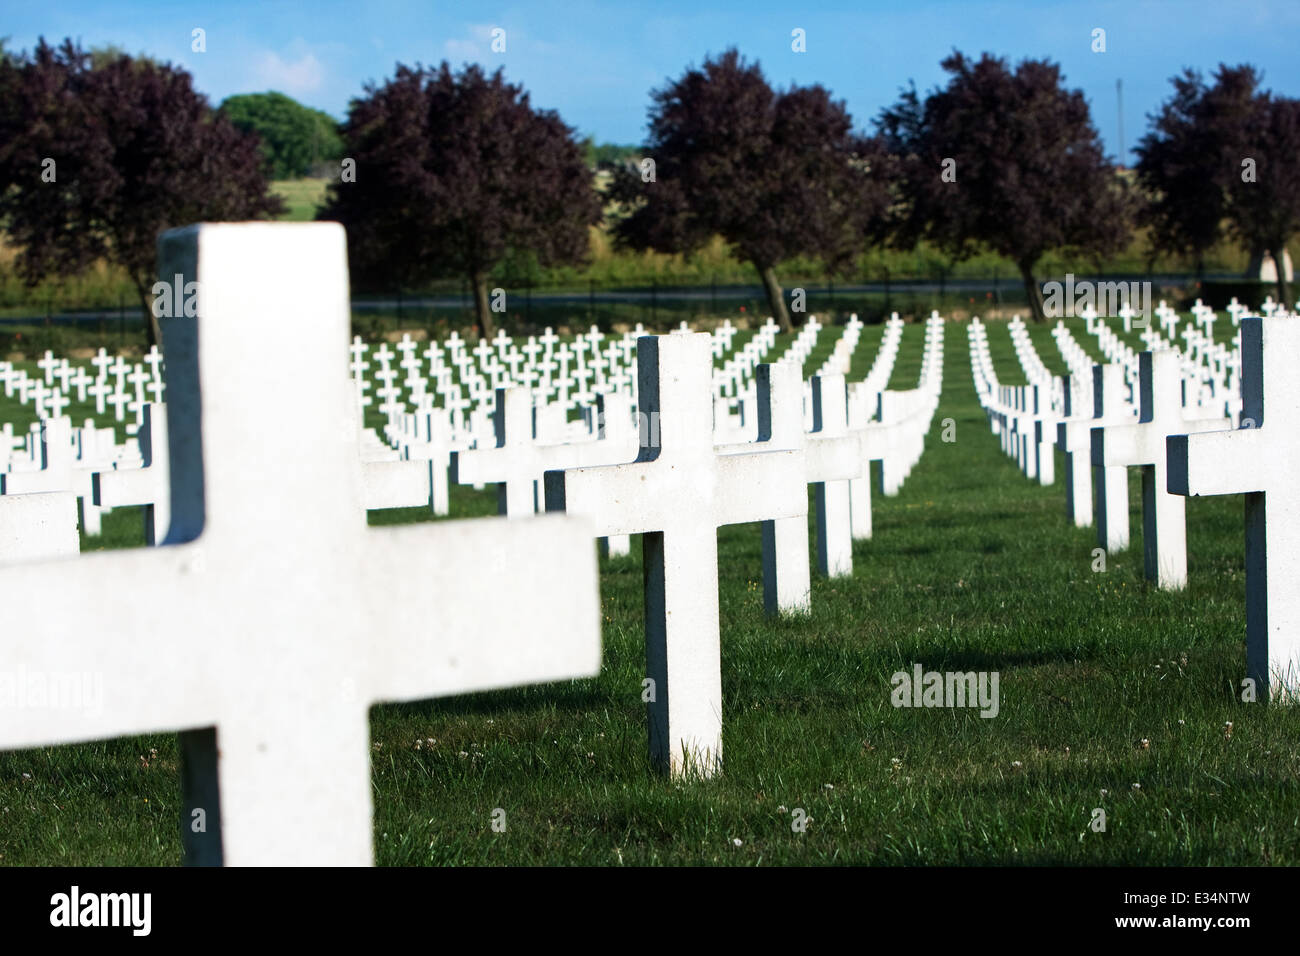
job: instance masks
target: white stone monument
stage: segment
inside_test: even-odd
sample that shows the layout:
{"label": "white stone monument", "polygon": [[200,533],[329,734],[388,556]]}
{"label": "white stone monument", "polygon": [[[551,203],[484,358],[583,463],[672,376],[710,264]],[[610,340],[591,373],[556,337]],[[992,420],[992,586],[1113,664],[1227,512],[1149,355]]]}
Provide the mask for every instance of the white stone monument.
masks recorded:
{"label": "white stone monument", "polygon": [[719,455],[712,442],[712,338],[706,333],[675,333],[638,339],[639,410],[643,424],[640,455],[634,463],[548,472],[545,477],[545,507],[591,518],[597,535],[642,534],[643,549],[651,759],[672,774],[712,775],[720,769],[722,714],[716,529],[724,525],[807,515],[806,480],[801,456],[788,450]]}
{"label": "white stone monument", "polygon": [[[0,715],[0,749],[14,749],[177,729],[182,731],[183,836],[189,862],[236,864],[366,864],[372,855],[369,707],[376,702],[410,700],[593,675],[599,668],[600,644],[595,552],[590,526],[552,515],[514,523],[487,519],[368,530],[360,500],[358,433],[341,427],[356,392],[341,368],[350,320],[344,231],[337,223],[192,225],[160,237],[161,274],[200,283],[199,316],[164,320],[173,521],[161,547],[0,568],[0,593],[11,596],[0,638],[2,666],[32,674],[74,669],[103,676],[103,699],[97,715],[75,708],[28,708]],[[265,428],[266,410],[294,404],[311,410],[293,429]]]}

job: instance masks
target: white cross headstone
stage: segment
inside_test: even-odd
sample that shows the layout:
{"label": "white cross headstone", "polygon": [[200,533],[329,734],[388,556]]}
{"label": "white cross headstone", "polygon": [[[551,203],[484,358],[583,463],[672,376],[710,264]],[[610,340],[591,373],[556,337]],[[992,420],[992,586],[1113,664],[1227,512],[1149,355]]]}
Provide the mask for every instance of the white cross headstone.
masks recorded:
{"label": "white cross headstone", "polygon": [[706,333],[684,333],[638,339],[639,411],[642,417],[641,453],[634,463],[546,473],[546,507],[591,517],[597,535],[642,534],[645,594],[651,756],[656,765],[673,773],[714,774],[719,769],[722,750],[720,645],[718,600],[717,527],[807,514],[805,469],[797,453],[782,451],[719,455],[713,446],[711,337]]}
{"label": "white cross headstone", "polygon": [[143,461],[141,468],[98,472],[94,474],[93,495],[94,504],[101,507],[140,506],[144,507],[144,524],[146,545],[155,546],[164,541],[170,522],[170,498],[171,492],[166,405],[145,402],[142,410],[143,422],[137,434],[137,441]]}
{"label": "white cross headstone", "polygon": [[1092,455],[1094,465],[1103,467],[1136,466],[1142,468],[1143,534],[1144,568],[1147,579],[1166,589],[1180,589],[1186,585],[1187,567],[1185,498],[1167,492],[1166,441],[1169,435],[1193,431],[1223,430],[1228,423],[1222,420],[1186,421],[1182,406],[1182,380],[1178,354],[1169,350],[1140,354],[1140,415],[1138,423],[1100,427],[1093,430]]}
{"label": "white cross headstone", "polygon": [[[769,615],[801,615],[811,611],[811,579],[807,518],[806,514],[764,520],[761,524],[764,607]],[[736,446],[724,450],[750,452],[767,447],[780,450],[796,450],[802,448],[804,436],[802,421],[802,381],[798,368],[792,365],[763,363],[755,368],[758,447]]]}
{"label": "white cross headstone", "polygon": [[1247,676],[1254,679],[1263,699],[1300,703],[1300,592],[1295,585],[1293,570],[1300,555],[1300,504],[1295,491],[1296,476],[1300,473],[1300,387],[1294,372],[1300,363],[1300,323],[1294,318],[1247,318],[1242,318],[1242,428],[1167,438],[1168,490],[1175,495],[1245,494]]}
{"label": "white cross headstone", "polygon": [[[354,392],[341,368],[350,319],[345,234],[337,223],[195,225],[160,237],[160,271],[202,284],[198,318],[162,320],[168,379],[172,522],[164,546],[0,569],[0,594],[25,596],[7,607],[0,643],[2,666],[31,675],[69,668],[103,675],[102,704],[93,715],[76,708],[22,709],[0,722],[0,749],[14,749],[183,728],[183,840],[190,862],[242,864],[366,864],[373,854],[367,710],[374,702],[411,700],[590,675],[600,666],[599,609],[591,528],[550,517],[509,523],[486,519],[368,530],[359,501],[359,453],[355,429],[340,429]],[[265,409],[292,401],[312,411],[291,429],[265,428]],[[206,821],[205,833],[192,826],[198,810]]]}

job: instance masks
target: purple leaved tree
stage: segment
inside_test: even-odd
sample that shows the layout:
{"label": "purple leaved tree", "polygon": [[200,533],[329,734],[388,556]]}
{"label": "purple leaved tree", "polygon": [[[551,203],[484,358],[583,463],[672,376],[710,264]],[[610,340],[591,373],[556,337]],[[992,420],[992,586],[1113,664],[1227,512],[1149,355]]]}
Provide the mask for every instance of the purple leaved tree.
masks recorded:
{"label": "purple leaved tree", "polygon": [[600,221],[601,206],[575,134],[553,111],[535,110],[521,87],[505,82],[501,69],[489,76],[474,64],[455,75],[445,61],[437,70],[398,65],[395,76],[381,86],[370,85],[352,104],[342,131],[345,160],[355,175],[341,174],[318,218],[340,221],[347,228],[350,260],[359,284],[380,288],[407,287],[445,276],[462,276],[472,285],[478,322],[485,338],[496,331],[489,284],[492,271],[511,253],[532,254],[540,265],[582,262],[589,250],[588,228]]}
{"label": "purple leaved tree", "polygon": [[55,49],[41,40],[32,53],[0,61],[0,216],[12,241],[19,247],[18,268],[31,286],[52,273],[79,273],[100,259],[123,266],[138,294],[149,344],[160,342],[152,305],[159,232],[192,222],[258,219],[281,211],[281,201],[270,194],[262,174],[258,140],[237,130],[193,88],[191,75],[177,66],[121,55],[94,58],[68,40]]}

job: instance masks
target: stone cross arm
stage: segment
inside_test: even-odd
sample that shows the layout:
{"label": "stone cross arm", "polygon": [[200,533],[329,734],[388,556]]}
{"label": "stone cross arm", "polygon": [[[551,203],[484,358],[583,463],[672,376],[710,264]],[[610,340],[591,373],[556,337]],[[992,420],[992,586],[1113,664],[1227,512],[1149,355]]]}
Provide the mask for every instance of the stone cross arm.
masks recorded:
{"label": "stone cross arm", "polygon": [[[1291,455],[1258,429],[1246,428],[1235,430],[1223,430],[1169,436],[1167,445],[1168,493],[1191,496],[1225,495],[1276,490],[1291,484],[1300,467],[1300,461],[1290,461]],[[1283,474],[1291,477],[1278,480]]]}
{"label": "stone cross arm", "polygon": [[[1166,457],[1166,441],[1171,434],[1149,422],[1124,425],[1099,426],[1092,428],[1092,463],[1096,466],[1127,466],[1164,464]],[[1176,432],[1187,433],[1221,432],[1230,428],[1228,419],[1205,419],[1178,422],[1170,427]]]}
{"label": "stone cross arm", "polygon": [[[369,703],[417,699],[595,674],[599,668],[599,643],[589,640],[599,618],[594,584],[575,599],[550,604],[549,595],[571,592],[575,567],[595,580],[595,554],[589,530],[551,515],[507,525],[488,519],[367,531],[322,567],[319,555],[302,551],[273,573],[264,562],[229,561],[206,553],[201,542],[0,568],[0,593],[26,596],[6,611],[6,626],[25,639],[5,644],[5,670],[21,675],[82,674],[103,682],[100,705],[14,711],[16,719],[0,724],[0,750],[221,724],[252,693],[275,694],[305,722],[337,702],[341,694],[355,695],[360,714]],[[154,602],[139,593],[144,582],[173,598]],[[538,607],[547,604],[545,639],[537,639]],[[110,628],[130,641],[87,639]],[[309,630],[316,636],[310,653],[296,636]],[[382,602],[350,599],[366,593],[384,593]]]}
{"label": "stone cross arm", "polygon": [[703,469],[684,464],[661,464],[646,462],[546,472],[546,510],[560,510],[589,519],[599,536],[655,532],[683,526],[719,526],[807,514],[805,465],[798,451],[776,451],[747,454],[721,454]]}

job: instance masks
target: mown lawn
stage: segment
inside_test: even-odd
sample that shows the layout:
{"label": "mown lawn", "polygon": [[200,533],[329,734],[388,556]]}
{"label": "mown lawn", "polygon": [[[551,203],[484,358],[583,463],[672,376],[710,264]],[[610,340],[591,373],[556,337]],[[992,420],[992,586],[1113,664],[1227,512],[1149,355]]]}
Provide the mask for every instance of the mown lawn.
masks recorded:
{"label": "mown lawn", "polygon": [[315,220],[317,210],[324,202],[328,180],[323,178],[303,178],[294,180],[282,180],[271,183],[271,192],[284,200],[286,208],[284,213],[278,217],[279,221],[298,222]]}
{"label": "mown lawn", "polygon": [[[1092,572],[1093,531],[1066,524],[1062,485],[1044,488],[1023,479],[989,432],[973,393],[964,324],[948,323],[943,396],[924,457],[896,499],[874,494],[875,538],[857,545],[852,579],[814,580],[813,613],[807,620],[772,622],[762,617],[758,526],[728,527],[719,534],[726,772],[716,780],[673,782],[652,773],[646,754],[640,551],[602,566],[605,665],[596,679],[410,705],[376,707],[371,713],[376,855],[380,864],[1300,864],[1300,718],[1295,711],[1237,701],[1245,661],[1242,501],[1193,498],[1188,505],[1189,589],[1178,594],[1156,592],[1143,582],[1139,483],[1132,479],[1133,543],[1100,573]],[[0,754],[0,864],[174,864],[180,860],[176,737],[163,735]],[[988,720],[971,710],[893,708],[890,675],[918,663],[927,670],[998,671],[1001,711]],[[119,508],[91,548],[132,546],[142,541],[138,512]],[[905,333],[892,387],[914,386],[921,352],[921,327],[912,324]],[[989,327],[998,373],[1006,383],[1021,381],[1004,323]],[[490,513],[492,494],[456,489],[452,506],[457,515]],[[881,333],[879,325],[865,330],[853,374],[865,374]],[[1045,327],[1032,330],[1044,362],[1060,372],[1061,360]],[[373,525],[421,518],[418,512],[371,514]],[[834,342],[828,330],[805,370],[812,374]],[[944,418],[955,420],[955,442],[938,440]],[[1089,829],[1095,808],[1106,810],[1106,832]],[[803,833],[791,828],[796,808],[812,819]],[[505,810],[505,832],[492,828],[495,810]],[[412,618],[437,616],[437,608],[412,608]]]}

